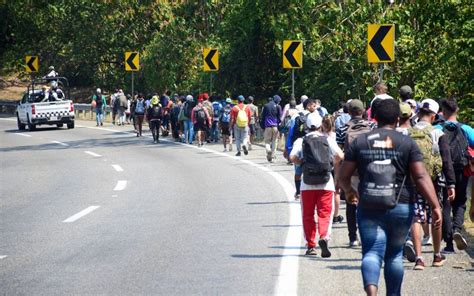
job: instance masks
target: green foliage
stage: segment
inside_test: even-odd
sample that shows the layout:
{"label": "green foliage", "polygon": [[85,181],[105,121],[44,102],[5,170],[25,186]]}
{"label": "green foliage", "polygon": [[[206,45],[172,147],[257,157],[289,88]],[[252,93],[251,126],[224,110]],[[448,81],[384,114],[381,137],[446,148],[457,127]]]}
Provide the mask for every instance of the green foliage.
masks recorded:
{"label": "green foliage", "polygon": [[[321,99],[326,107],[334,108],[339,100],[358,98],[368,103],[373,96],[372,89],[378,78],[378,66],[368,64],[366,59],[367,23],[396,23],[396,61],[385,66],[384,79],[389,86],[392,96],[397,97],[397,88],[406,83],[415,89],[416,99],[428,97],[437,99],[452,96],[459,97],[464,117],[472,115],[473,102],[474,6],[468,1],[398,1],[392,6],[383,1],[329,1],[307,0],[302,1],[236,0],[162,1],[89,1],[83,0],[50,1],[14,0],[0,6],[0,61],[3,72],[15,72],[24,70],[24,55],[39,55],[42,73],[52,64],[76,86],[130,89],[130,74],[124,71],[124,51],[139,51],[141,55],[141,71],[135,76],[136,88],[144,92],[155,91],[199,92],[210,91],[209,82],[213,74],[213,93],[225,96],[240,94],[252,95],[261,100],[277,92],[287,101],[291,92],[291,71],[282,69],[282,40],[304,40],[304,54],[303,69],[296,70],[296,96],[304,94]],[[202,50],[205,46],[219,48],[219,72],[211,74],[202,71]]]}

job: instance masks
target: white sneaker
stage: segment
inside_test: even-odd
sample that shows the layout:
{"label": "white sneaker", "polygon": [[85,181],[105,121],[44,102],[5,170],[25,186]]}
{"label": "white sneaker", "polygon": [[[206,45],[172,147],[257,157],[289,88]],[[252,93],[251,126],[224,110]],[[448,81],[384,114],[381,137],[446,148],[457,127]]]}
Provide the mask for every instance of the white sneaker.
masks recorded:
{"label": "white sneaker", "polygon": [[227,148],[224,148],[223,152],[227,152],[228,151]]}
{"label": "white sneaker", "polygon": [[433,245],[432,238],[433,237],[429,236],[427,237],[423,237],[422,241],[422,245],[425,246],[429,246]]}

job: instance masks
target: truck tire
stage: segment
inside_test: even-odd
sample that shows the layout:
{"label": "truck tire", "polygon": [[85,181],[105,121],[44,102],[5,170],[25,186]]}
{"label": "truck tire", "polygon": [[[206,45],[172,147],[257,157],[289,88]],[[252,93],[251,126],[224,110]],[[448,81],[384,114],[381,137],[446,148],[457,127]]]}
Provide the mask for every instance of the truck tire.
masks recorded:
{"label": "truck tire", "polygon": [[20,119],[19,118],[18,113],[17,115],[17,125],[19,130],[25,130],[25,126],[27,125],[21,123]]}
{"label": "truck tire", "polygon": [[62,128],[63,127],[63,123],[61,123],[57,124],[57,126],[58,128]]}
{"label": "truck tire", "polygon": [[75,125],[74,122],[75,121],[71,121],[73,122],[67,123],[67,128],[69,129],[73,129]]}
{"label": "truck tire", "polygon": [[36,125],[30,122],[29,115],[27,115],[27,122],[29,130],[32,131],[36,130]]}

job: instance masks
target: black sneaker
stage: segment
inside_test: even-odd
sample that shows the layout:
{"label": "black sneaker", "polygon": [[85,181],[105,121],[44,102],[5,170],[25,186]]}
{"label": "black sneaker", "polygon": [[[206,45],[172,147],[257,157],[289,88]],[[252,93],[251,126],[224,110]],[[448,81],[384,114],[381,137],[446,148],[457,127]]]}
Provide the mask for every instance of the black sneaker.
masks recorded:
{"label": "black sneaker", "polygon": [[453,245],[447,245],[442,251],[442,253],[447,254],[455,254],[455,251]]}
{"label": "black sneaker", "polygon": [[248,155],[248,151],[246,145],[243,145],[242,147],[245,155]]}
{"label": "black sneaker", "polygon": [[344,219],[345,218],[341,215],[339,215],[333,218],[333,223],[342,223]]}
{"label": "black sneaker", "polygon": [[456,244],[456,246],[458,249],[459,250],[465,250],[467,247],[467,243],[465,239],[464,238],[461,233],[457,232],[456,231],[453,235],[453,239]]}
{"label": "black sneaker", "polygon": [[309,256],[316,256],[317,254],[316,249],[314,248],[308,248],[305,254]]}
{"label": "black sneaker", "polygon": [[241,151],[237,152],[235,156],[241,156],[241,152],[239,152]]}
{"label": "black sneaker", "polygon": [[413,245],[412,241],[408,240],[405,244],[404,246],[403,253],[404,253],[406,257],[409,262],[415,262],[416,260],[416,254]]}
{"label": "black sneaker", "polygon": [[326,240],[324,239],[320,239],[318,243],[318,244],[321,249],[321,257],[323,258],[327,258],[331,257],[331,253],[328,248],[328,244]]}

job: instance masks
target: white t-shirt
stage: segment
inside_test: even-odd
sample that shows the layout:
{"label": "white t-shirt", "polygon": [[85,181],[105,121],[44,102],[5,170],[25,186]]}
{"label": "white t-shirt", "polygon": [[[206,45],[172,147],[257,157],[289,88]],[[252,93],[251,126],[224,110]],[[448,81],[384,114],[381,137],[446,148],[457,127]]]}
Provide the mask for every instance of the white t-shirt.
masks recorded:
{"label": "white t-shirt", "polygon": [[[302,191],[307,190],[322,190],[335,191],[335,186],[333,178],[331,173],[330,179],[326,184],[311,185],[305,184],[303,178],[302,178],[300,190]],[[295,156],[302,160],[303,156],[303,152],[302,148],[303,138],[299,138],[294,142],[292,152],[291,150],[290,156]],[[341,150],[334,139],[330,137],[327,137],[328,142],[330,150],[330,157],[332,158],[339,153],[343,154]],[[318,136],[325,136],[318,131],[307,134],[307,136],[317,135]]]}

